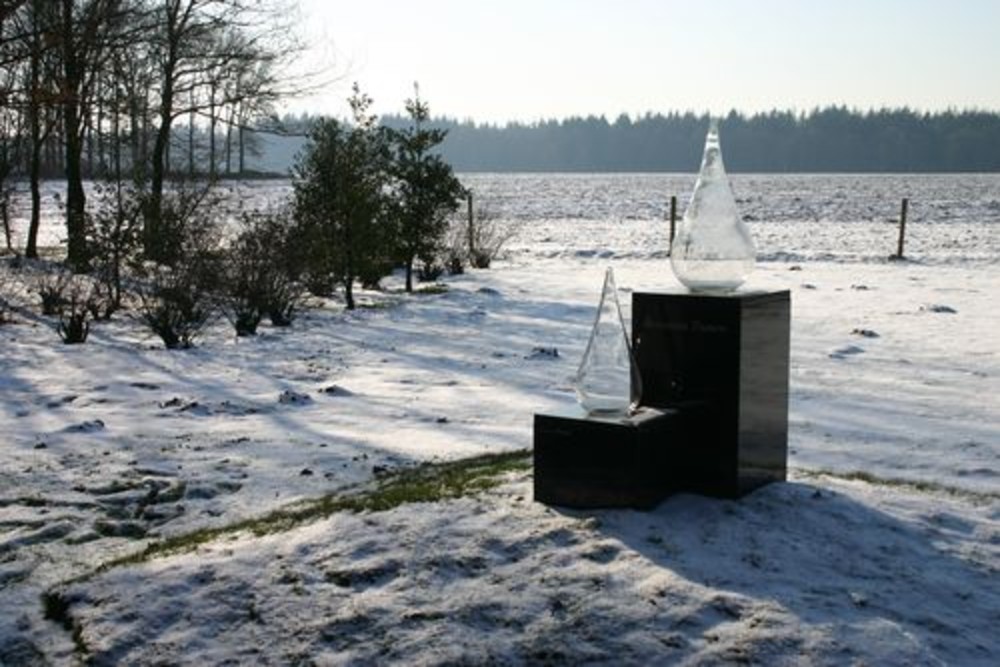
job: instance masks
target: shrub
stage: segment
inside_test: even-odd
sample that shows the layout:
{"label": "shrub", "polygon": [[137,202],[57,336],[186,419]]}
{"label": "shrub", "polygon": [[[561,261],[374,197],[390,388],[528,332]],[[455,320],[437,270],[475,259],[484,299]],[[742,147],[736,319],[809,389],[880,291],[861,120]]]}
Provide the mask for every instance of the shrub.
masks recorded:
{"label": "shrub", "polygon": [[269,286],[267,299],[265,303],[265,311],[272,325],[280,327],[290,326],[295,318],[303,293],[303,289],[299,283],[281,276],[272,276],[273,280]]}
{"label": "shrub", "polygon": [[466,237],[468,252],[468,262],[473,268],[482,269],[489,268],[491,264],[501,253],[504,247],[516,234],[517,229],[513,225],[501,223],[492,211],[486,208],[477,207],[473,219],[467,222]]}
{"label": "shrub", "polygon": [[438,262],[436,258],[429,258],[427,259],[422,259],[418,268],[417,275],[419,282],[432,282],[437,280],[444,272],[444,266]]}
{"label": "shrub", "polygon": [[61,267],[57,267],[53,270],[47,270],[43,268],[34,278],[34,290],[40,298],[41,311],[43,315],[52,316],[58,316],[66,303],[67,293],[72,281],[73,274]]}
{"label": "shrub", "polygon": [[449,222],[448,232],[445,237],[442,252],[442,260],[447,271],[452,275],[459,275],[464,273],[467,260],[466,223],[457,217],[453,217]]}
{"label": "shrub", "polygon": [[87,307],[93,320],[110,320],[113,315],[122,306],[122,291],[115,292],[113,285],[109,284],[98,270],[92,290],[92,298],[88,300]]}
{"label": "shrub", "polygon": [[192,251],[215,246],[219,243],[219,230],[213,215],[221,206],[221,195],[216,192],[212,183],[202,184],[175,181],[171,190],[163,192],[159,204],[158,213],[154,214],[151,195],[142,192],[137,197],[145,216],[143,235],[144,255],[146,260],[169,266],[185,261]]}
{"label": "shrub", "polygon": [[172,267],[153,265],[145,269],[142,283],[138,291],[139,303],[137,318],[162,340],[167,349],[184,349],[192,347],[195,338],[209,322],[212,314],[210,290],[215,281],[209,257],[205,255],[196,255],[189,260],[179,261]]}
{"label": "shrub", "polygon": [[137,319],[159,336],[168,349],[185,349],[191,347],[195,338],[206,326],[214,313],[212,296],[222,282],[220,243],[220,228],[210,213],[217,198],[210,186],[194,187],[182,183],[164,195],[160,205],[160,217],[153,230],[145,230],[144,253],[158,257],[158,262],[147,261],[138,271],[137,293],[139,304]]}
{"label": "shrub", "polygon": [[10,322],[10,316],[9,314],[12,309],[11,301],[13,289],[12,287],[13,281],[8,272],[7,272],[4,267],[0,269],[0,324],[4,324]]}
{"label": "shrub", "polygon": [[97,187],[94,210],[87,217],[87,237],[89,248],[89,255],[93,260],[94,275],[97,279],[96,289],[101,293],[100,308],[95,308],[92,313],[95,319],[108,319],[122,306],[123,290],[123,278],[126,267],[136,259],[141,240],[142,218],[146,194],[133,187],[125,187],[119,183],[110,183]]}
{"label": "shrub", "polygon": [[315,296],[327,298],[333,297],[336,291],[335,280],[331,273],[324,272],[319,270],[311,270],[304,274],[303,279],[304,286],[307,291]]}
{"label": "shrub", "polygon": [[269,261],[268,250],[261,242],[261,238],[255,234],[253,228],[248,228],[228,246],[224,254],[224,263],[221,296],[221,310],[233,325],[237,336],[254,335],[267,307]]}
{"label": "shrub", "polygon": [[358,280],[365,289],[374,290],[382,290],[381,282],[384,277],[392,273],[394,266],[393,261],[389,258],[388,254],[382,253],[363,265],[359,270],[358,275]]}
{"label": "shrub", "polygon": [[67,292],[58,314],[57,332],[64,344],[81,344],[86,341],[90,330],[90,319],[96,297],[92,287],[88,285],[84,278],[78,276],[73,281]]}
{"label": "shrub", "polygon": [[493,260],[499,257],[505,246],[516,234],[516,227],[508,223],[501,223],[489,209],[477,206],[472,222],[465,216],[453,216],[439,253],[439,261],[450,274],[455,275],[464,273],[466,266],[479,269],[489,268]]}
{"label": "shrub", "polygon": [[298,249],[294,239],[294,229],[287,211],[245,213],[242,220],[244,229],[226,248],[221,297],[222,309],[233,325],[238,336],[254,335],[260,322],[266,314],[275,326],[287,326],[291,324],[302,293],[292,268],[296,262]]}

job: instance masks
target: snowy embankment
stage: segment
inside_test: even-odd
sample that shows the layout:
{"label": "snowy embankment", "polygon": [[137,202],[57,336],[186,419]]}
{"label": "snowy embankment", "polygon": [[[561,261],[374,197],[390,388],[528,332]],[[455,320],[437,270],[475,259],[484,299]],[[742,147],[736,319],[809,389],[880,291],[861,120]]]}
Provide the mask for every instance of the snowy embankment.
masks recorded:
{"label": "snowy embankment", "polygon": [[[85,346],[62,346],[47,322],[24,310],[0,330],[0,448],[0,663],[67,662],[90,656],[99,664],[189,663],[490,662],[726,662],[828,664],[995,664],[1000,650],[1000,470],[1000,318],[994,305],[1000,279],[995,263],[935,266],[912,263],[762,263],[748,287],[792,290],[793,312],[789,483],[767,487],[738,502],[679,495],[649,513],[617,511],[569,512],[532,503],[529,469],[513,464],[476,493],[439,502],[403,503],[378,512],[332,511],[265,530],[203,531],[257,518],[302,499],[374,491],[365,484],[417,463],[529,448],[532,414],[574,402],[569,380],[586,340],[606,261],[563,254],[550,258],[519,252],[493,270],[449,278],[443,294],[368,294],[370,307],[346,314],[335,303],[317,303],[286,330],[266,328],[256,339],[236,340],[221,322],[191,351],[169,353],[128,319],[97,326]],[[667,260],[619,259],[614,264],[626,311],[629,291],[676,289]],[[97,571],[98,566],[173,537],[177,549]]]}

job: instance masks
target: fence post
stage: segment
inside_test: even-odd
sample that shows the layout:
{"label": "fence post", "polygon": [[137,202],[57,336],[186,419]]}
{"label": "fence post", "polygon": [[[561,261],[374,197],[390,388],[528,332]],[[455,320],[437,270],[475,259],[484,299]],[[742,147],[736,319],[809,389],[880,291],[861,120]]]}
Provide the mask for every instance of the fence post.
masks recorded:
{"label": "fence post", "polygon": [[676,196],[671,196],[670,201],[669,226],[669,239],[671,246],[675,236],[676,226],[676,222],[677,200]]}
{"label": "fence post", "polygon": [[903,198],[901,205],[897,251],[893,258],[900,259],[904,259],[904,254],[905,232],[908,209],[908,198]]}
{"label": "fence post", "polygon": [[467,239],[469,260],[470,264],[473,260],[475,252],[474,237],[474,221],[473,198],[473,194],[471,190],[469,190],[467,200]]}

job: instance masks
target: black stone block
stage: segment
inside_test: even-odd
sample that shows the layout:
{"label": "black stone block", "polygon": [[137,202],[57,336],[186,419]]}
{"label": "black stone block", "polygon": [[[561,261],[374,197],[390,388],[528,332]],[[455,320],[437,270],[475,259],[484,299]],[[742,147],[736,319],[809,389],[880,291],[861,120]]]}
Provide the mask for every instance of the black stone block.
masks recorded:
{"label": "black stone block", "polygon": [[786,479],[789,367],[790,300],[789,291],[772,292],[739,292],[725,295],[633,293],[632,323],[634,352],[642,381],[642,405],[676,410],[686,414],[682,445],[677,449],[673,469],[683,471],[677,490],[734,498],[766,483]]}
{"label": "black stone block", "polygon": [[681,417],[676,411],[645,408],[632,417],[611,418],[587,416],[583,410],[575,407],[562,413],[552,414],[536,414],[534,420],[534,500],[544,503],[579,508],[614,507],[651,508],[669,494],[674,486],[671,449],[677,444],[676,434],[681,427]]}

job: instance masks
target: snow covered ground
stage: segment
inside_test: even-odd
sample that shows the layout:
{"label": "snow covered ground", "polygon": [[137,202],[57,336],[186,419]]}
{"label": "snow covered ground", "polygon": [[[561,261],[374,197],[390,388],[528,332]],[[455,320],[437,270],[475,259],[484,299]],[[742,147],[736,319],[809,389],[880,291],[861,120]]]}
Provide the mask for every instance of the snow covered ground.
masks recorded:
{"label": "snow covered ground", "polygon": [[[335,511],[261,530],[202,532],[329,496],[373,493],[371,485],[415,464],[530,448],[532,414],[574,403],[569,381],[585,344],[606,264],[613,263],[627,320],[630,292],[678,289],[661,249],[662,222],[581,221],[572,229],[551,219],[524,228],[509,258],[492,269],[444,279],[447,291],[405,296],[391,280],[386,293],[365,293],[366,307],[348,314],[334,301],[317,301],[288,329],[263,328],[260,337],[236,340],[220,321],[189,351],[169,352],[127,317],[97,326],[84,346],[64,346],[25,293],[13,322],[0,328],[0,664],[71,664],[89,656],[96,664],[457,664],[480,663],[996,665],[1000,655],[1000,318],[1000,256],[891,263],[861,256],[779,255],[763,224],[751,225],[764,258],[747,287],[793,291],[789,483],[766,487],[737,502],[677,495],[651,512],[561,510],[532,502],[530,469],[515,464],[478,492],[437,502],[403,503],[381,511]],[[105,568],[99,566],[173,538],[177,549]]]}
{"label": "snow covered ground", "polygon": [[[1000,174],[734,174],[731,180],[740,210],[753,232],[763,258],[776,261],[877,262],[896,250],[896,229],[902,197],[909,198],[907,253],[931,264],[965,264],[970,261],[995,262],[1000,253]],[[473,191],[475,204],[519,225],[518,247],[536,254],[561,256],[592,252],[621,259],[665,256],[664,227],[654,223],[667,219],[670,195],[678,198],[678,216],[683,214],[696,174],[587,174],[475,173],[459,175],[464,185]],[[235,219],[242,210],[258,209],[289,196],[290,181],[225,181],[221,183],[220,217]],[[43,182],[40,245],[52,247],[64,242],[64,184],[57,181]],[[13,244],[23,248],[30,203],[26,183],[20,183],[12,198]],[[93,200],[97,193],[93,184],[87,183],[88,196]]]}

